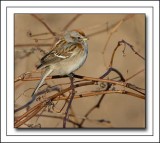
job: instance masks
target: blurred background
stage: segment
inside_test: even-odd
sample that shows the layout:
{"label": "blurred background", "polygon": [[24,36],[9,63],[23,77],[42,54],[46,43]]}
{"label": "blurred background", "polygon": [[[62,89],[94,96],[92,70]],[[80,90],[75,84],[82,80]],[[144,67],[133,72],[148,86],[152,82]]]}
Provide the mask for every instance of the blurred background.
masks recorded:
{"label": "blurred background", "polygon": [[[78,29],[82,29],[89,38],[88,42],[89,48],[89,52],[88,57],[84,65],[74,73],[91,77],[100,77],[108,68],[112,53],[119,41],[124,40],[134,46],[134,49],[145,58],[145,14],[139,14],[131,15],[129,14],[82,14],[69,26],[67,30]],[[55,41],[51,34],[47,34],[33,37],[34,34],[49,33],[45,26],[32,16],[28,14],[15,14],[15,79],[22,74],[28,72],[35,71],[40,59],[44,54],[38,50],[38,48],[47,52],[52,48]],[[107,94],[101,103],[100,108],[96,109],[89,115],[87,120],[82,124],[86,128],[145,128],[145,100],[131,96],[122,94]],[[139,72],[136,76],[127,81],[141,88],[145,89],[145,61],[136,55],[131,49],[126,46],[125,51],[125,55],[123,54],[124,46],[116,51],[115,58],[114,57],[113,67],[119,70],[123,75],[125,79],[129,78],[133,75]],[[66,31],[64,28],[77,14],[38,14],[37,16],[47,23],[48,25],[54,32],[62,34]],[[87,111],[93,107],[98,101],[101,95],[77,99],[72,101],[72,109],[76,117],[77,123],[81,121]],[[38,81],[27,81],[20,84],[15,82],[15,107],[17,108],[24,104],[30,100],[30,96]],[[39,125],[43,128],[61,128],[63,123],[61,119],[57,118],[43,117],[34,117],[26,123]],[[100,89],[100,86],[87,86],[76,90],[79,93],[83,93],[86,91],[95,91]],[[46,81],[48,85],[55,85],[61,83],[69,82],[69,79],[62,79],[58,80],[48,80]],[[54,112],[51,113],[46,111],[42,113],[43,115],[54,116],[59,116],[62,114]],[[25,109],[20,112],[16,113],[15,116],[19,116],[27,110]],[[59,110],[64,102],[56,104]],[[41,77],[41,72],[35,73],[36,77]],[[102,119],[110,122],[105,122],[101,123],[97,121]],[[113,78],[116,74],[110,74],[108,78]],[[71,123],[67,123],[67,127],[74,127]],[[117,89],[126,89],[123,87],[114,87]],[[26,128],[26,125],[22,125],[21,128]],[[103,52],[107,42],[107,46],[104,53]],[[32,106],[38,103],[36,100]],[[26,91],[24,95],[22,94]]]}

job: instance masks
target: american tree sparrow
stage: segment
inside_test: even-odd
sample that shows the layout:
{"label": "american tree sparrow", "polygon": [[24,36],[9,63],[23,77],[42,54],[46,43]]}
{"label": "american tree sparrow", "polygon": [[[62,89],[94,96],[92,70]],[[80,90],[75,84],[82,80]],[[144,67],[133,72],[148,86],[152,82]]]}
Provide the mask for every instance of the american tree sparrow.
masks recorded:
{"label": "american tree sparrow", "polygon": [[84,63],[87,57],[88,53],[88,48],[87,39],[85,36],[84,32],[83,32],[80,30],[71,30],[73,31],[66,32],[62,38],[56,43],[55,48],[48,53],[43,57],[41,58],[40,65],[37,66],[37,69],[45,69],[45,71],[41,79],[37,85],[37,86],[32,94],[32,99],[27,103],[19,108],[15,110],[15,112],[19,111],[24,108],[31,104],[35,99],[36,98],[35,95],[47,76],[51,74],[52,73],[55,75],[68,75],[73,72],[80,68]]}

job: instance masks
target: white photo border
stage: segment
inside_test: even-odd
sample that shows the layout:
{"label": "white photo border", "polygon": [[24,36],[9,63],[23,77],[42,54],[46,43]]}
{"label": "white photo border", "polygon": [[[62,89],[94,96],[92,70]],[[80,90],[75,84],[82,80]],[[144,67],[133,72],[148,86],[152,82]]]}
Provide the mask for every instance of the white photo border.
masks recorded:
{"label": "white photo border", "polygon": [[[120,6],[114,6],[114,3],[105,3],[100,5],[100,2],[92,2],[92,6],[88,6],[81,3],[81,6],[71,5],[75,2],[70,2],[68,6],[61,6],[62,2],[48,2],[56,6],[47,6],[45,2],[39,2],[38,6],[30,2],[26,3],[20,1],[18,6],[14,3],[8,3],[2,7],[3,14],[1,19],[6,19],[6,21],[2,22],[1,28],[3,32],[3,37],[1,36],[2,45],[1,46],[1,56],[5,61],[1,65],[5,71],[1,71],[1,77],[3,82],[3,86],[1,83],[1,113],[3,116],[3,125],[1,121],[1,130],[3,127],[3,136],[10,137],[10,141],[14,141],[11,138],[18,136],[18,137],[23,139],[24,136],[34,137],[38,136],[37,142],[46,141],[41,138],[47,135],[47,139],[49,142],[49,138],[55,137],[61,138],[58,136],[92,136],[93,138],[97,136],[101,136],[101,140],[105,136],[113,138],[112,136],[132,136],[141,137],[152,136],[156,135],[156,130],[157,122],[155,127],[155,121],[157,121],[154,117],[155,117],[155,109],[157,115],[158,106],[156,101],[159,101],[156,96],[155,89],[159,89],[158,85],[154,83],[155,74],[157,79],[157,71],[153,70],[155,68],[154,64],[155,58],[159,52],[157,50],[154,46],[155,41],[159,43],[156,32],[154,27],[159,25],[154,23],[155,18],[158,18],[154,15],[157,11],[156,7],[149,4],[141,5],[137,2],[136,3],[132,3],[133,5],[125,3],[120,3]],[[14,129],[14,109],[13,111],[14,104],[14,68],[14,14],[17,13],[79,13],[85,13],[81,11],[87,11],[87,13],[94,13],[96,10],[96,13],[146,13],[146,55],[147,59],[146,64],[146,73],[147,77],[146,92],[146,110],[147,110],[146,130],[142,129],[111,129],[101,130],[97,129],[93,130],[62,130],[52,129],[54,130],[42,129],[35,130],[33,129]],[[116,138],[115,141],[120,139]],[[11,46],[13,48],[7,48]],[[31,139],[28,138],[26,141]],[[156,38],[154,38],[156,33]],[[18,142],[18,140],[14,142]],[[4,118],[6,114],[5,119]]]}

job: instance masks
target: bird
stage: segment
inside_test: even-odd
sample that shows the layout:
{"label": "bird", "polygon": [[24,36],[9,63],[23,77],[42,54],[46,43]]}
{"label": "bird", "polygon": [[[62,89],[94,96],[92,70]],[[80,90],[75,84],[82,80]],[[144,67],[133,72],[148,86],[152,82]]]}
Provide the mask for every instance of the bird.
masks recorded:
{"label": "bird", "polygon": [[69,75],[80,68],[85,62],[87,58],[88,54],[88,45],[87,41],[88,39],[83,31],[79,29],[73,29],[75,30],[67,31],[64,34],[58,41],[55,45],[56,46],[40,59],[40,63],[37,67],[37,70],[42,69],[44,69],[45,70],[41,78],[32,94],[32,99],[24,105],[19,108],[14,110],[14,112],[17,112],[28,106],[34,101],[36,97],[35,94],[36,94],[43,83],[46,77],[50,75],[51,73],[54,75],[61,75],[59,76]]}

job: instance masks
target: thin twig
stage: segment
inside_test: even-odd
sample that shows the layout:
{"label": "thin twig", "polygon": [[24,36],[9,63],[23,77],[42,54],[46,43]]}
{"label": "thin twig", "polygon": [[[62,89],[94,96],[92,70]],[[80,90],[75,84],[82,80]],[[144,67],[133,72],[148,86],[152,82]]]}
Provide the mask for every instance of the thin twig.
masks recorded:
{"label": "thin twig", "polygon": [[129,77],[125,79],[127,81],[131,79],[139,74],[145,70],[146,69],[141,69],[141,70]]}
{"label": "thin twig", "polygon": [[28,37],[34,37],[46,35],[50,35],[52,33],[48,33],[46,32],[44,33],[32,34],[32,32],[30,31],[27,32]]}
{"label": "thin twig", "polygon": [[[96,91],[85,93],[79,94],[75,96],[74,95],[74,99],[87,97],[100,95],[105,94],[103,95],[117,93],[121,94],[125,94],[133,96],[141,99],[145,99],[145,96],[143,95],[138,94],[124,90],[109,90],[105,91]],[[62,97],[58,98],[55,98],[54,101],[61,100],[71,99],[71,97],[67,98],[69,97]]]}
{"label": "thin twig", "polygon": [[[27,48],[31,48],[35,46],[37,46],[37,44],[15,44],[14,47],[17,48],[26,47]],[[52,44],[47,44],[39,43],[38,46],[42,47],[46,48],[44,47],[50,47],[54,45]]]}
{"label": "thin twig", "polygon": [[[135,85],[131,86],[133,85],[130,83],[123,82],[119,81],[121,82],[112,80],[104,79],[89,77],[87,77],[79,75],[74,75],[75,79],[76,78],[82,79],[88,81],[100,82],[104,82],[111,83],[115,85],[118,85],[126,87],[131,89],[134,90],[134,88],[135,88],[135,92],[136,90],[137,92],[136,87],[133,87]],[[67,76],[51,76],[53,77],[48,77],[45,79],[53,79],[60,78],[69,77]],[[38,80],[41,78],[32,78],[28,79],[24,79],[29,81],[32,80]]]}
{"label": "thin twig", "polygon": [[[109,91],[102,91],[92,92],[81,94],[74,96],[73,97],[74,99],[86,97],[95,96],[105,94],[111,94],[116,93],[130,95],[141,99],[145,99],[145,96],[133,93],[134,92],[131,92],[123,90],[118,90],[112,91],[113,90]],[[17,119],[16,118],[15,125],[16,128],[20,126],[26,122],[39,112],[40,110],[46,106],[48,105],[43,103],[45,102],[44,101],[40,103],[28,111]],[[49,100],[51,100],[52,102],[52,100],[56,101],[55,95],[50,97],[49,96]],[[68,97],[61,97],[60,100],[64,100],[68,99]]]}
{"label": "thin twig", "polygon": [[[61,116],[49,115],[45,115],[37,114],[36,116],[38,117],[51,118],[63,119],[65,117]],[[70,119],[68,119],[68,122],[73,123],[71,124],[75,125],[79,127],[79,124],[74,121],[73,121]],[[71,116],[71,115],[70,114],[70,116]]]}
{"label": "thin twig", "polygon": [[109,42],[109,41],[111,38],[113,34],[114,33],[118,30],[121,25],[122,24],[127,20],[133,17],[135,15],[133,14],[128,14],[128,15],[114,24],[108,29],[109,36],[107,40],[106,44],[102,52],[104,54],[105,51]]}
{"label": "thin twig", "polygon": [[138,55],[138,56],[144,60],[144,56],[143,58],[140,54],[137,54],[139,53],[135,51],[132,45],[123,40],[122,40],[120,41],[119,41],[112,54],[110,62],[109,67],[112,67],[113,66],[113,62],[116,51],[121,45],[122,44],[126,44],[131,48],[134,53]]}
{"label": "thin twig", "polygon": [[145,60],[145,58],[139,54],[139,53],[134,50],[133,45],[130,44],[124,40],[122,40],[121,43],[123,43],[129,46],[134,53],[138,55],[138,56],[144,60]]}
{"label": "thin twig", "polygon": [[68,22],[70,23],[66,23],[68,24],[63,28],[63,31],[66,31],[69,27],[70,26],[83,14],[77,14]]}
{"label": "thin twig", "polygon": [[57,36],[57,33],[52,31],[50,27],[40,18],[36,15],[35,14],[31,14],[31,16],[33,16],[35,18],[47,28],[47,29],[54,37]]}
{"label": "thin twig", "polygon": [[[63,120],[63,128],[66,128],[66,121],[67,121],[69,117],[68,116],[69,109],[71,106],[71,104],[73,100],[75,93],[74,83],[73,82],[74,78],[72,74],[70,74],[71,88],[72,91],[70,99],[66,110],[64,119]],[[68,100],[68,97],[67,98]]]}

